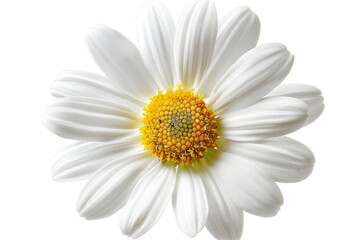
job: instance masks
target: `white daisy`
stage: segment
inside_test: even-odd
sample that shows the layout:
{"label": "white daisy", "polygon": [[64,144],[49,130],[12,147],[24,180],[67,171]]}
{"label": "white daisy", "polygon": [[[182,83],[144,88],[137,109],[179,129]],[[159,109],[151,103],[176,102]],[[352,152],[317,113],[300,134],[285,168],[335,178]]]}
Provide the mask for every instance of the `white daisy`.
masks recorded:
{"label": "white daisy", "polygon": [[294,182],[302,180],[311,173],[314,163],[314,156],[306,146],[284,135],[297,130],[314,121],[321,113],[324,107],[320,90],[312,86],[301,84],[286,84],[278,86],[290,71],[294,57],[283,44],[273,43],[256,46],[260,30],[259,18],[247,7],[241,7],[233,10],[218,22],[214,4],[207,0],[195,2],[184,11],[176,28],[168,11],[162,3],[149,3],[138,11],[138,48],[119,32],[104,26],[96,26],[87,33],[86,42],[95,61],[106,76],[80,71],[64,71],[51,87],[51,93],[58,99],[45,110],[44,123],[49,130],[62,137],[80,141],[60,151],[53,169],[53,178],[58,181],[80,180],[90,178],[81,193],[77,205],[78,214],[87,219],[96,219],[110,216],[122,208],[120,216],[120,228],[123,233],[134,238],[142,236],[157,222],[171,198],[176,220],[180,229],[189,237],[195,236],[205,226],[216,239],[239,239],[242,233],[243,211],[266,217],[276,215],[284,201],[276,182]]}

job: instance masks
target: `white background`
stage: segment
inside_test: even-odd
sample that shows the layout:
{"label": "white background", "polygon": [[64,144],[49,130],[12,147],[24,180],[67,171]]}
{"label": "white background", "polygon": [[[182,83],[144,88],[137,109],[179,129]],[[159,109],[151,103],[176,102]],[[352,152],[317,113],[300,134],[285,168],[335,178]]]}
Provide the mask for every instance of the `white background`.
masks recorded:
{"label": "white background", "polygon": [[[136,42],[135,20],[136,9],[146,1],[134,0],[130,1],[110,0],[14,1],[0,0],[0,7],[0,131],[1,146],[0,185],[0,239],[128,239],[120,233],[118,225],[118,214],[103,220],[87,221],[79,217],[75,209],[75,202],[84,182],[58,183],[52,181],[50,174],[53,155],[67,140],[58,138],[46,130],[41,123],[43,109],[52,99],[48,91],[49,84],[61,70],[78,69],[100,72],[88,53],[83,41],[86,30],[94,24],[101,23],[115,28]],[[259,218],[246,213],[243,239],[275,239],[279,240],[326,239],[360,239],[359,223],[360,207],[359,111],[360,39],[359,32],[360,18],[358,1],[305,0],[301,1],[275,0],[215,0],[219,18],[231,9],[241,5],[249,5],[261,20],[262,28],[259,43],[277,41],[286,44],[296,58],[293,69],[286,81],[312,84],[322,89],[326,106],[325,111],[318,121],[291,136],[312,148],[317,160],[313,174],[303,182],[292,184],[279,184],[286,202],[277,216],[272,218]],[[155,226],[142,239],[188,239],[177,228],[170,204],[165,213]],[[164,0],[176,23],[181,12],[189,1]],[[204,229],[195,239],[211,239],[211,235]]]}

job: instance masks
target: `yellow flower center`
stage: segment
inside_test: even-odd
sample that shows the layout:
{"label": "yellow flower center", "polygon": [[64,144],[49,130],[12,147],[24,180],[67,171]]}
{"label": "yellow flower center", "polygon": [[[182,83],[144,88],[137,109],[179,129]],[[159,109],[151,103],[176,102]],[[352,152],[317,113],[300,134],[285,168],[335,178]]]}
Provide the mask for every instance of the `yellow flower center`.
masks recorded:
{"label": "yellow flower center", "polygon": [[203,154],[207,149],[216,147],[215,141],[219,137],[216,133],[215,118],[215,112],[208,109],[200,94],[194,94],[194,90],[182,90],[180,84],[177,90],[173,91],[171,86],[164,95],[162,91],[159,91],[157,96],[150,98],[151,101],[148,106],[144,108],[144,116],[140,121],[145,125],[140,128],[142,144],[145,145],[145,150],[151,150],[154,156],[158,156],[160,161],[171,161],[176,165],[182,166],[190,164],[203,158]]}

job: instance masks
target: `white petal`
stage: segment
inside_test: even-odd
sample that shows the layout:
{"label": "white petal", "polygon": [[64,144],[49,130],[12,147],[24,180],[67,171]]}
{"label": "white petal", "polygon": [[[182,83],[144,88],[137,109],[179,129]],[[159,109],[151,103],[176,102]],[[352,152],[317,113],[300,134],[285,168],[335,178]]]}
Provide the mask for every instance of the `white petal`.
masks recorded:
{"label": "white petal", "polygon": [[113,86],[108,78],[98,74],[84,71],[74,70],[69,70],[61,73],[56,80],[52,82],[50,89],[51,94],[56,97],[80,96],[98,98],[122,103],[127,106],[133,106],[130,108],[137,109],[139,112],[146,103],[147,102],[140,101],[128,95],[119,89]]}
{"label": "white petal", "polygon": [[174,59],[174,42],[175,26],[172,18],[169,12],[163,3],[159,2],[151,2],[146,4],[138,10],[137,21],[138,25],[137,30],[139,48],[145,63],[155,80],[161,88],[165,90],[169,87],[173,87],[176,83]]}
{"label": "white petal", "polygon": [[54,180],[59,181],[70,181],[86,179],[90,177],[94,172],[104,165],[127,154],[130,151],[140,146],[140,141],[139,134],[108,142],[79,142],[70,144],[58,153],[55,158],[55,163],[52,168],[52,175]]}
{"label": "white petal", "polygon": [[216,112],[217,114],[221,114],[232,109],[241,109],[255,102],[264,96],[280,83],[286,77],[290,70],[293,62],[293,55],[288,51],[284,45],[276,43],[267,44],[261,45],[245,53],[237,62],[232,65],[224,75],[217,83],[213,89],[209,99],[209,103]]}
{"label": "white petal", "polygon": [[304,84],[297,84],[281,84],[271,92],[270,92],[268,96],[285,96],[297,98],[303,100],[307,104],[309,108],[308,113],[308,118],[304,125],[308,125],[314,121],[320,116],[324,109],[324,99],[322,96],[321,90],[313,86]]}
{"label": "white petal", "polygon": [[126,205],[121,212],[120,223],[120,227],[123,234],[136,238],[141,236],[149,230],[158,220],[162,214],[171,197],[171,194],[174,188],[176,177],[175,168],[171,165],[163,164],[159,162],[159,163],[140,179],[131,194]]}
{"label": "white petal", "polygon": [[308,106],[301,100],[295,98],[285,97],[267,97],[245,109],[228,113],[221,116],[222,137],[236,141],[257,141],[268,138],[280,136],[284,135],[297,130],[302,127],[307,118],[307,114]]}
{"label": "white petal", "polygon": [[222,151],[218,151],[218,156],[216,156],[216,160],[212,160],[211,164],[211,168],[215,178],[219,185],[220,189],[222,189],[231,202],[235,204],[236,207],[255,215],[267,217],[276,215],[283,203],[282,193],[272,178],[257,166],[249,161],[239,157]]}
{"label": "white petal", "polygon": [[260,22],[257,16],[248,7],[244,6],[233,10],[220,20],[219,27],[212,60],[208,70],[205,75],[203,80],[202,80],[198,91],[206,96],[210,95],[211,91],[216,83],[224,74],[235,61],[239,59],[239,57],[249,50],[256,46],[260,32]]}
{"label": "white petal", "polygon": [[51,131],[61,137],[85,141],[103,141],[132,135],[138,132],[140,113],[138,115],[126,106],[113,102],[98,99],[83,97],[67,97],[58,99],[52,104],[45,109],[43,121],[45,126]]}
{"label": "white petal", "polygon": [[282,182],[295,182],[303,180],[311,174],[315,160],[314,156],[310,149],[301,143],[287,137],[278,137],[252,143],[247,143],[231,141],[224,141],[222,144],[224,150],[234,155],[239,156],[250,161],[254,162],[271,176],[275,181]]}
{"label": "white petal", "polygon": [[115,86],[123,90],[132,96],[144,100],[148,100],[148,98],[154,95],[158,90],[158,86],[150,74],[145,66],[142,58],[136,46],[120,33],[108,27],[100,25],[96,25],[87,32],[86,43],[96,63],[102,70],[112,81]]}
{"label": "white petal", "polygon": [[223,193],[222,189],[218,185],[217,181],[210,169],[205,164],[205,168],[200,172],[207,195],[208,200],[209,204],[209,215],[207,221],[206,226],[209,231],[216,239],[231,240],[239,240],[242,234],[243,228],[243,211],[235,206]]}
{"label": "white petal", "polygon": [[217,34],[217,19],[216,10],[213,2],[206,0],[199,0],[201,1],[196,1],[184,11],[179,21],[175,36],[175,64],[179,80],[186,89],[196,88],[199,84],[211,61],[213,54],[214,47]]}
{"label": "white petal", "polygon": [[202,229],[206,223],[209,210],[208,202],[205,190],[202,181],[198,172],[191,166],[186,167],[179,167],[178,169],[176,183],[172,197],[172,201],[175,217],[178,225],[181,230],[185,234],[189,237],[193,237],[197,235]]}
{"label": "white petal", "polygon": [[103,218],[111,215],[124,206],[134,187],[142,176],[146,173],[156,160],[150,156],[148,151],[144,151],[140,149],[136,149],[136,150],[116,160],[112,161],[105,165],[97,171],[95,173],[83,189],[79,197],[77,204],[77,210],[81,216],[87,219],[94,219]]}

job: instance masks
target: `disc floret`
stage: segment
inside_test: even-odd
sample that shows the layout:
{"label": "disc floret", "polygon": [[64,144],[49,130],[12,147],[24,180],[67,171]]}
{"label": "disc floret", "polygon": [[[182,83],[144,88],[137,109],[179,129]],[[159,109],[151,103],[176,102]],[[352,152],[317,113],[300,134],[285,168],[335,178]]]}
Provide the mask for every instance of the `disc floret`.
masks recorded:
{"label": "disc floret", "polygon": [[215,112],[208,109],[201,94],[194,94],[194,90],[183,90],[180,84],[175,92],[170,86],[165,94],[160,90],[156,96],[150,98],[151,101],[148,106],[144,108],[143,118],[140,121],[145,125],[140,128],[142,144],[145,145],[145,150],[152,151],[153,156],[157,156],[160,161],[171,161],[176,165],[182,166],[190,164],[203,158],[203,153],[210,148],[216,148],[215,142],[218,137],[216,130]]}

